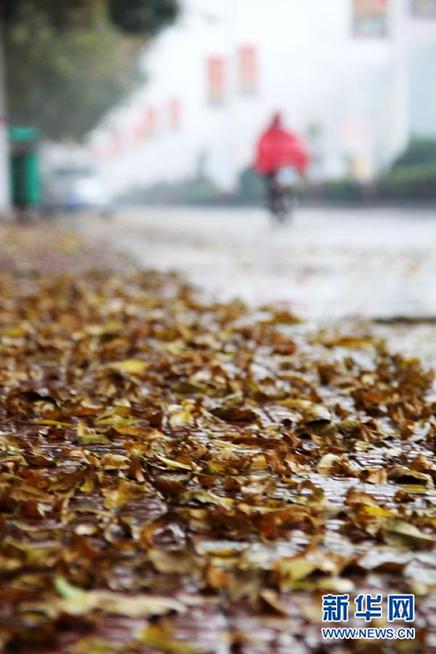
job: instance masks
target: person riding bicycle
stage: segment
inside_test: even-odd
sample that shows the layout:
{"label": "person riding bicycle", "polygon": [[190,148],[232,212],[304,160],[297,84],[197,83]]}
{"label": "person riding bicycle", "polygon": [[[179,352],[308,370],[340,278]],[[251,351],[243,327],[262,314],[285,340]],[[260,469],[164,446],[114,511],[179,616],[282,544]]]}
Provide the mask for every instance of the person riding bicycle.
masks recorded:
{"label": "person riding bicycle", "polygon": [[284,128],[282,124],[282,117],[280,112],[276,112],[273,116],[270,125],[260,136],[257,145],[255,168],[258,173],[265,177],[269,201],[269,207],[273,215],[280,220],[284,220],[289,212],[288,200],[292,189],[293,184],[292,171],[296,171],[301,176],[309,166],[309,157],[304,142],[294,133]]}

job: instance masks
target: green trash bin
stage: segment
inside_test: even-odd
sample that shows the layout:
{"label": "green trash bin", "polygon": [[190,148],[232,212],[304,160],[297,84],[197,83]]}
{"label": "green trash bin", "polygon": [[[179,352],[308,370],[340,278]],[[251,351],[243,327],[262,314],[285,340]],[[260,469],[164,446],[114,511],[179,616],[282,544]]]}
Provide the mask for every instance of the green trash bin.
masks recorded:
{"label": "green trash bin", "polygon": [[36,129],[32,127],[11,127],[9,133],[11,148],[11,195],[14,206],[20,209],[34,209],[38,207],[41,201],[41,184],[38,149],[38,133]]}

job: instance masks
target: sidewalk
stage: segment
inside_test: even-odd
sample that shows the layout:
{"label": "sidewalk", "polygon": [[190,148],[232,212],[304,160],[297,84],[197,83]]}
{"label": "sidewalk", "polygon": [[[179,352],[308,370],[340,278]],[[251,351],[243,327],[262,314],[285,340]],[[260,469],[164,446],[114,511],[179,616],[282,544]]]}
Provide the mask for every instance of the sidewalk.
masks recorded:
{"label": "sidewalk", "polygon": [[[1,613],[0,642],[8,654],[172,653],[183,654],[361,653],[364,643],[334,644],[321,641],[321,594],[412,593],[417,596],[416,641],[407,642],[407,653],[430,653],[436,645],[435,604],[434,507],[436,468],[432,456],[434,429],[433,375],[413,360],[392,353],[364,326],[349,333],[346,322],[323,328],[301,322],[287,307],[275,305],[259,310],[234,302],[207,300],[176,275],[136,270],[107,252],[102,260],[100,241],[85,245],[77,235],[34,227],[4,236],[0,252],[0,345],[2,362],[0,396]],[[380,642],[377,652],[404,651]]]}
{"label": "sidewalk", "polygon": [[264,210],[244,209],[168,209],[151,208],[124,213],[109,223],[87,218],[78,222],[87,239],[104,239],[111,246],[129,255],[142,267],[165,271],[175,269],[210,296],[225,300],[241,298],[253,307],[272,302],[288,308],[305,318],[317,323],[338,320],[406,317],[413,320],[376,328],[399,351],[420,356],[428,364],[436,365],[436,218],[430,210],[298,210],[292,225],[285,229],[272,229]]}

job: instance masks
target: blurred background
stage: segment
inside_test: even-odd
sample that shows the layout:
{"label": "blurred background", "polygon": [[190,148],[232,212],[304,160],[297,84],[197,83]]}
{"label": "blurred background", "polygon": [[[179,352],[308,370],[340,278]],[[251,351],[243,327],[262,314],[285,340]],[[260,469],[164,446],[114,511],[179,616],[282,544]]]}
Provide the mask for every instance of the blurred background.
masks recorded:
{"label": "blurred background", "polygon": [[[13,150],[36,147],[42,189],[29,202],[48,205],[66,194],[76,175],[85,194],[101,205],[115,200],[130,203],[256,203],[262,199],[263,187],[251,169],[256,139],[274,110],[281,109],[286,123],[306,140],[311,160],[302,199],[329,202],[436,200],[436,0],[337,0],[331,3],[305,0],[191,0],[125,3],[108,2],[5,0],[3,24],[8,120],[3,107],[2,147],[5,151],[6,129]],[[7,206],[8,181],[3,160],[0,205]]]}
{"label": "blurred background", "polygon": [[90,134],[90,145],[110,187],[133,201],[201,201],[222,195],[233,201],[257,201],[263,190],[250,173],[255,140],[275,109],[282,108],[286,123],[305,138],[311,157],[305,196],[329,200],[366,200],[361,186],[377,185],[371,190],[381,198],[435,199],[434,171],[427,166],[436,162],[436,2],[418,0],[337,0],[331,3],[289,0],[184,0],[181,20],[163,35],[144,56],[143,63],[149,80],[114,110]]}
{"label": "blurred background", "polygon": [[[175,268],[221,297],[241,297],[256,303],[272,300],[290,304],[309,316],[416,316],[428,323],[434,313],[436,220],[436,0],[184,0],[3,0],[0,100],[0,210],[6,215],[13,205],[20,212],[57,216],[65,215],[90,238],[106,238],[146,266],[162,269]],[[257,139],[278,109],[286,126],[298,135],[309,152],[309,164],[298,190],[298,205],[290,227],[272,231],[265,212],[265,184],[253,167]],[[92,217],[96,215],[112,219],[108,223]]]}

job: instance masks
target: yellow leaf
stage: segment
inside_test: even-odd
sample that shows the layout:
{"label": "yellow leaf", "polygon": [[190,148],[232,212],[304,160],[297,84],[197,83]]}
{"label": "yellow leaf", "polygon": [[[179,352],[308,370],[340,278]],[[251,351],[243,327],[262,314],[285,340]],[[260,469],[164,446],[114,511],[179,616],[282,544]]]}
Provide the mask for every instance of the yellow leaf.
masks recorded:
{"label": "yellow leaf", "polygon": [[136,635],[136,638],[144,645],[157,651],[162,652],[165,654],[199,654],[205,650],[196,646],[180,641],[174,640],[168,632],[159,626],[151,626]]}
{"label": "yellow leaf", "polygon": [[384,540],[390,545],[397,545],[407,547],[415,545],[418,547],[423,546],[429,546],[434,543],[434,537],[421,531],[414,525],[408,522],[397,520],[386,524],[384,528]]}
{"label": "yellow leaf", "polygon": [[106,469],[124,469],[129,467],[130,463],[129,459],[123,455],[119,455],[107,453],[103,456],[101,460],[102,466]]}
{"label": "yellow leaf", "polygon": [[319,462],[317,466],[317,470],[320,474],[325,475],[331,474],[339,460],[339,456],[329,453],[323,456]]}
{"label": "yellow leaf", "polygon": [[79,423],[77,427],[77,432],[78,438],[81,444],[86,446],[89,445],[105,444],[109,444],[110,442],[108,438],[102,434],[97,434],[94,430],[87,427],[83,423]]}
{"label": "yellow leaf", "polygon": [[172,468],[187,470],[191,471],[192,467],[191,465],[185,464],[168,458],[162,455],[155,453],[155,456],[161,461],[166,464],[167,467]]}
{"label": "yellow leaf", "polygon": [[142,360],[134,358],[118,362],[114,362],[108,365],[110,368],[119,372],[127,374],[139,374],[143,373],[146,368],[146,363]]}
{"label": "yellow leaf", "polygon": [[203,504],[211,504],[230,510],[234,504],[234,500],[230,498],[226,497],[219,496],[210,491],[204,490],[192,490],[186,492],[182,494],[181,498],[182,502],[189,502],[195,500]]}
{"label": "yellow leaf", "polygon": [[125,505],[128,502],[134,499],[146,495],[147,490],[143,485],[139,485],[122,479],[119,483],[117,488],[111,489],[102,489],[102,493],[104,497],[104,507],[109,510],[118,508]]}
{"label": "yellow leaf", "polygon": [[301,557],[293,557],[295,558],[283,559],[276,563],[275,567],[278,571],[283,581],[289,581],[291,582],[301,580],[309,575],[319,567],[316,561],[310,561]]}
{"label": "yellow leaf", "polygon": [[85,591],[72,585],[64,579],[57,577],[55,581],[55,588],[61,597],[56,606],[63,613],[76,616],[85,615],[94,610],[99,610],[109,614],[126,616],[132,618],[139,618],[162,615],[175,611],[180,613],[186,611],[185,605],[171,598],[151,595],[142,595],[128,596],[124,594],[107,591]]}
{"label": "yellow leaf", "polygon": [[169,422],[171,427],[174,428],[183,427],[188,425],[192,422],[193,418],[191,411],[188,409],[181,409],[177,410],[170,415]]}
{"label": "yellow leaf", "polygon": [[354,590],[354,584],[352,580],[339,577],[326,577],[319,579],[316,583],[316,587],[320,589],[338,593],[344,593],[349,592]]}

